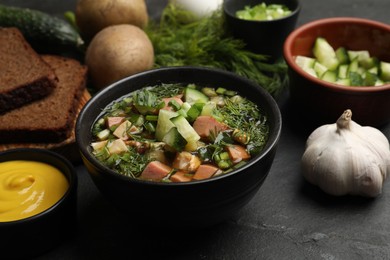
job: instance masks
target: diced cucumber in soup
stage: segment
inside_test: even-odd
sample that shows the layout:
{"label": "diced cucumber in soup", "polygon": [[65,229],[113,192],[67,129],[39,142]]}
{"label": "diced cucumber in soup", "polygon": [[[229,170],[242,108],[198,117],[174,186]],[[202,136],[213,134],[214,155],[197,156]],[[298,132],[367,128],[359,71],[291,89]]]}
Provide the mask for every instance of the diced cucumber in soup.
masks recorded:
{"label": "diced cucumber in soup", "polygon": [[200,137],[191,125],[184,117],[179,115],[179,116],[171,118],[170,121],[176,126],[178,131],[188,143],[193,143],[201,139],[200,138]]}
{"label": "diced cucumber in soup", "polygon": [[159,112],[158,118],[155,135],[157,140],[161,142],[163,138],[170,129],[175,126],[170,120],[172,118],[177,116],[179,114],[177,113],[172,111],[166,110],[161,109]]}
{"label": "diced cucumber in soup", "polygon": [[193,104],[198,102],[201,103],[206,103],[209,99],[205,94],[200,91],[193,88],[187,87],[185,90],[184,94],[185,96],[185,101],[190,104],[193,105]]}
{"label": "diced cucumber in soup", "polygon": [[162,141],[168,145],[170,147],[176,151],[182,151],[185,147],[187,143],[187,142],[177,129],[177,127],[172,127],[163,138]]}

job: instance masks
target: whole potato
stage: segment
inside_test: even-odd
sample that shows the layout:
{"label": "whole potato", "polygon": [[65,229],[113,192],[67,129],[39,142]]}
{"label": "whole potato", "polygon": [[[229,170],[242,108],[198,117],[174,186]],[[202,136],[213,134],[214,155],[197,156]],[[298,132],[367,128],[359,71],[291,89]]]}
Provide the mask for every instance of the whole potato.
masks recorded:
{"label": "whole potato", "polygon": [[100,89],[120,79],[152,68],[154,64],[154,51],[152,43],[146,33],[138,27],[128,24],[116,25],[107,27],[97,33],[90,43],[86,51],[85,62],[88,67],[89,72],[92,83],[96,88]]}
{"label": "whole potato", "polygon": [[132,24],[141,28],[144,28],[147,24],[148,20],[148,16],[146,4],[144,0],[77,0],[75,13],[77,26],[78,26],[82,35],[87,39],[90,39],[99,31],[108,26],[119,24]]}

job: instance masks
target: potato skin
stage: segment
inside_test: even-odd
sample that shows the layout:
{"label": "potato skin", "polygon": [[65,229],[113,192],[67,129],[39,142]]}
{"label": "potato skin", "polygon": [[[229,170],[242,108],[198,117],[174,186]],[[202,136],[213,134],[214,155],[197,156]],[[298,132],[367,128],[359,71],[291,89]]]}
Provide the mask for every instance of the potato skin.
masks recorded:
{"label": "potato skin", "polygon": [[152,43],[145,32],[141,29],[133,25],[125,24],[120,25],[115,25],[107,27],[102,30],[93,38],[88,47],[85,58],[85,63],[88,67],[91,81],[95,88],[101,89],[116,81],[126,77],[152,68],[154,64],[154,51]]}
{"label": "potato skin", "polygon": [[78,0],[76,6],[75,13],[77,26],[78,26],[83,37],[90,39],[98,32],[104,28],[112,25],[123,24],[131,24],[139,27],[142,29],[148,24],[148,15],[145,0]]}

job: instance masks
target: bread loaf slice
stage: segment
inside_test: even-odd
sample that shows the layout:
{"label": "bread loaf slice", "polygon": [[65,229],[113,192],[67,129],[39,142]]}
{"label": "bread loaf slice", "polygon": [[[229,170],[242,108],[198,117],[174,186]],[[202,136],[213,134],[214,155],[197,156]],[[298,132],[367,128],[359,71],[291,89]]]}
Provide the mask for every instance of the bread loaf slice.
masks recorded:
{"label": "bread loaf slice", "polygon": [[26,148],[47,149],[56,152],[62,155],[74,163],[81,163],[81,158],[76,143],[75,132],[75,128],[77,117],[81,110],[89,100],[91,97],[91,95],[87,89],[85,89],[78,105],[77,112],[72,124],[72,131],[69,137],[61,142],[51,143],[7,143],[5,144],[0,142],[0,152],[20,148]]}
{"label": "bread loaf slice", "polygon": [[51,93],[55,87],[57,79],[53,69],[43,61],[41,57],[36,53],[25,39],[21,32],[16,28],[0,28],[0,114],[39,99]]}
{"label": "bread loaf slice", "polygon": [[51,94],[44,98],[19,108],[10,111],[0,116],[0,143],[54,143],[63,141],[69,137],[72,131],[73,124],[80,99],[86,87],[87,68],[76,60],[64,57],[49,55],[43,55],[42,59],[53,68],[59,80],[57,86]]}

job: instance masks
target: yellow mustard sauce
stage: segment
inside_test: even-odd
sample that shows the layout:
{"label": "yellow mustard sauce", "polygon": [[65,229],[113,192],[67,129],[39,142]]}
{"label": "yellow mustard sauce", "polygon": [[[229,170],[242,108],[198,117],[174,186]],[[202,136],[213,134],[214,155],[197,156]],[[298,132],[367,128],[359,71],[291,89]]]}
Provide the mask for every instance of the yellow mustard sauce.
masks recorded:
{"label": "yellow mustard sauce", "polygon": [[19,160],[0,162],[0,222],[5,222],[23,219],[40,213],[49,208],[62,198],[69,187],[68,179],[56,168],[48,164],[40,162]]}

